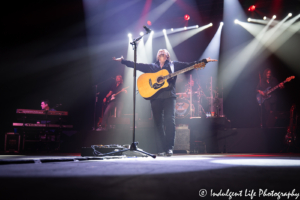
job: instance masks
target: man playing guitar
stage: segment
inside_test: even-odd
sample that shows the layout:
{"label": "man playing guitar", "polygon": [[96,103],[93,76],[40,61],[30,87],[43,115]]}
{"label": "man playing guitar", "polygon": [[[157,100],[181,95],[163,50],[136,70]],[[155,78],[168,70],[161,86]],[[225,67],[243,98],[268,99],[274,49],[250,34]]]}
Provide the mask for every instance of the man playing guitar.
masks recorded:
{"label": "man playing guitar", "polygon": [[[157,146],[160,146],[160,151],[164,151],[167,156],[172,156],[173,152],[175,133],[175,112],[176,94],[176,90],[175,85],[177,76],[167,79],[169,87],[163,89],[150,99],[153,116],[155,124],[158,130],[158,134],[161,139],[156,142],[161,143]],[[171,61],[169,52],[165,49],[160,49],[157,54],[155,63],[150,64],[136,63],[136,69],[142,72],[147,73],[156,73],[163,70],[166,70],[170,73],[177,72],[184,69],[197,64],[201,63],[204,65],[209,62],[216,61],[218,60],[208,58],[200,61],[190,62],[185,62]],[[124,59],[123,57],[117,58],[114,57],[113,60],[118,61],[127,66],[133,68],[134,64],[133,62]],[[140,94],[144,91],[139,91]]]}
{"label": "man playing guitar", "polygon": [[[264,97],[267,95],[263,92],[269,87],[273,87],[277,85],[279,83],[276,78],[272,76],[272,74],[271,69],[267,68],[268,69],[265,69],[262,77],[257,86],[257,92]],[[274,111],[276,111],[277,103],[277,97],[276,93],[273,93],[271,98],[265,100],[263,104],[262,105],[262,122],[261,126],[264,127],[268,126],[267,125],[267,120]],[[279,86],[281,89],[285,87],[284,86],[283,83],[280,83]]]}
{"label": "man playing guitar", "polygon": [[104,101],[102,102],[107,104],[107,106],[103,115],[102,121],[101,124],[97,130],[104,130],[106,127],[107,122],[110,112],[116,108],[117,106],[117,116],[115,117],[120,117],[123,109],[123,105],[124,105],[122,101],[120,101],[121,97],[121,93],[127,93],[127,91],[124,87],[123,89],[123,80],[121,75],[117,75],[116,78],[116,82],[111,88],[109,92],[103,100]]}

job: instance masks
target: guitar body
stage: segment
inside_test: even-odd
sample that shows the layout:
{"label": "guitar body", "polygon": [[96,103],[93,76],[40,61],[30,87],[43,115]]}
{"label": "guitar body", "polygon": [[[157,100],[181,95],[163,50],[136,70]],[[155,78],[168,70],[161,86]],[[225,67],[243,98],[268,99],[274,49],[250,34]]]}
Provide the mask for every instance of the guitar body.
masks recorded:
{"label": "guitar body", "polygon": [[[161,90],[168,87],[169,85],[170,84],[166,81],[168,80],[163,80],[163,78],[161,77],[169,75],[169,72],[165,69],[164,69],[154,73],[147,73],[143,74],[139,77],[137,81],[137,85],[139,92],[142,97],[146,99],[150,99]],[[160,80],[162,79],[163,81]]]}
{"label": "guitar body", "polygon": [[[271,96],[272,95],[262,96],[259,92],[256,96],[256,98],[258,102],[258,104],[260,104],[261,105],[265,100],[270,98]],[[271,88],[272,87],[268,87],[264,92],[266,94]]]}

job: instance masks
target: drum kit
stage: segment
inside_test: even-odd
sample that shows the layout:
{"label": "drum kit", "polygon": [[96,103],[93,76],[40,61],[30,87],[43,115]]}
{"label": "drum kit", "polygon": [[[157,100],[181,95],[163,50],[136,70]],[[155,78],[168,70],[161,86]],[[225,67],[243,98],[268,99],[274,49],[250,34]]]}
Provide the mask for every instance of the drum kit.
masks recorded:
{"label": "drum kit", "polygon": [[211,84],[209,84],[203,89],[198,83],[196,87],[193,87],[194,83],[191,78],[191,81],[185,85],[185,92],[181,93],[176,93],[177,96],[175,108],[175,116],[177,119],[190,118],[196,118],[215,117],[223,115],[223,99],[219,97],[218,87],[212,90]]}

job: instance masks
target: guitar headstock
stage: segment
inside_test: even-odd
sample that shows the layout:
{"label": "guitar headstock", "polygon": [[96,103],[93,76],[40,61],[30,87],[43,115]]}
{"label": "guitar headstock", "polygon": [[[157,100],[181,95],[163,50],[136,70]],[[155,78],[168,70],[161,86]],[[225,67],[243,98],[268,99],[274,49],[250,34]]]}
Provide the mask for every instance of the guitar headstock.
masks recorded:
{"label": "guitar headstock", "polygon": [[287,78],[286,81],[286,82],[290,82],[291,80],[295,78],[295,76],[291,76]]}
{"label": "guitar headstock", "polygon": [[192,67],[194,67],[194,69],[198,69],[196,70],[204,68],[206,64],[203,62],[196,64]]}

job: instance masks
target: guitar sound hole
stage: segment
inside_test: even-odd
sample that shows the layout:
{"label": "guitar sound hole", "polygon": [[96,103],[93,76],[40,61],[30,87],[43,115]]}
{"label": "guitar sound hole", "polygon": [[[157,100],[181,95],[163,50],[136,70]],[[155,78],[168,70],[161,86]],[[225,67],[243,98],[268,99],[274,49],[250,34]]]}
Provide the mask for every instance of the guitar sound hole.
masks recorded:
{"label": "guitar sound hole", "polygon": [[158,77],[157,79],[157,83],[163,83],[164,81],[163,77]]}

